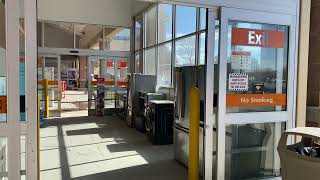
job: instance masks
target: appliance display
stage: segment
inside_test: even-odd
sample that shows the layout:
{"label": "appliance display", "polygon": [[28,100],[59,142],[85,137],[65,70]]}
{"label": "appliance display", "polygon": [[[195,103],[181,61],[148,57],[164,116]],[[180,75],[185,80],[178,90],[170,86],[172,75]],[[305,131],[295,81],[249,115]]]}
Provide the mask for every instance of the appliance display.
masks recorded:
{"label": "appliance display", "polygon": [[127,96],[128,97],[127,101],[128,106],[127,111],[127,122],[128,126],[133,127],[135,126],[135,117],[137,114],[138,116],[141,111],[139,104],[140,98],[139,92],[147,92],[151,93],[155,92],[156,82],[156,76],[152,75],[145,75],[134,73],[128,77],[129,81],[128,85]]}
{"label": "appliance display", "polygon": [[139,112],[135,113],[135,125],[136,129],[142,132],[145,132],[146,130],[145,124],[146,114],[146,110],[150,101],[155,100],[165,100],[165,95],[156,93],[140,92],[139,93]]}
{"label": "appliance display", "polygon": [[[186,166],[188,166],[189,148],[189,115],[190,101],[189,103],[190,95],[190,91],[192,87],[196,85],[200,90],[200,123],[199,146],[200,174],[202,174],[201,170],[203,165],[203,134],[204,130],[203,127],[205,115],[205,67],[198,67],[195,71],[194,67],[180,67],[175,69],[175,103],[174,126],[174,155],[176,160]],[[196,73],[195,77],[190,75]],[[215,130],[214,135],[215,137]]]}
{"label": "appliance display", "polygon": [[173,135],[174,107],[174,103],[173,101],[163,100],[154,100],[150,101],[148,106],[146,110],[146,128],[149,139],[153,144],[159,145],[163,145],[172,144],[173,142]]}

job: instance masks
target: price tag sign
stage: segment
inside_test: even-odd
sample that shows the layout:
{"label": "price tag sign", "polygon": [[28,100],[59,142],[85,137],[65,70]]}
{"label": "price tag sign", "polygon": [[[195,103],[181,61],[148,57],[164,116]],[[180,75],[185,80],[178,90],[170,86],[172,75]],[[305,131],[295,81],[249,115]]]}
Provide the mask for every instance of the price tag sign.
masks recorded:
{"label": "price tag sign", "polygon": [[237,92],[242,91],[248,91],[248,74],[244,73],[230,73],[229,76],[229,91]]}

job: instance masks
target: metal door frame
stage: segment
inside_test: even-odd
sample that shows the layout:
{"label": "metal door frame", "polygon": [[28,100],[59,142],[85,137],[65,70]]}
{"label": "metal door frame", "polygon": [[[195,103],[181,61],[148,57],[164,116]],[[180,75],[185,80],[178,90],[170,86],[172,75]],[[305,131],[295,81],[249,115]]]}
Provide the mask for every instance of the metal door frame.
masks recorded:
{"label": "metal door frame", "polygon": [[213,142],[214,138],[213,133],[214,126],[216,119],[216,113],[214,110],[214,102],[213,104],[214,98],[214,52],[215,44],[215,24],[217,17],[217,9],[208,9],[207,22],[207,32],[206,61],[206,92],[205,111],[204,134],[203,133],[204,144],[203,157],[204,161],[204,171],[203,176],[204,174],[204,180],[212,180],[213,172],[212,174],[213,164]]}
{"label": "metal door frame", "polygon": [[[276,122],[286,122],[286,129],[295,127],[295,106],[296,100],[295,96],[296,92],[295,88],[296,86],[297,67],[296,52],[295,53],[296,45],[296,16],[249,10],[243,10],[239,9],[222,7],[221,13],[220,32],[219,67],[219,95],[218,100],[219,104],[218,108],[217,139],[217,167],[216,165],[217,174],[216,179],[223,180],[225,179],[225,158],[226,140],[225,142],[226,125],[237,124],[253,123]],[[267,112],[245,113],[226,113],[226,97],[227,63],[228,31],[228,24],[230,20],[235,20],[252,23],[260,23],[282,25],[289,26],[288,70],[287,105],[287,111],[277,112]]]}
{"label": "metal door frame", "polygon": [[[92,65],[92,61],[96,60],[100,61],[99,63],[100,67],[101,67],[101,60],[106,59],[110,59],[115,58],[119,59],[120,58],[125,58],[128,60],[127,65],[129,65],[130,61],[130,53],[126,52],[121,53],[121,52],[114,53],[106,52],[105,53],[103,56],[99,55],[100,56],[91,55],[87,56],[88,60],[87,58],[88,65],[87,63],[87,69],[88,87],[88,113],[90,116],[91,105],[92,107],[92,100],[94,99],[91,99],[93,92],[91,82],[91,78],[92,71],[91,73]],[[117,65],[115,65],[115,74]],[[116,77],[115,76],[115,81],[117,81]],[[101,73],[101,68],[100,69],[100,75]]]}
{"label": "metal door frame", "polygon": [[[43,79],[45,75],[46,59],[47,58],[56,58],[57,62],[57,67],[58,83],[58,96],[59,94],[58,101],[58,110],[59,114],[58,117],[61,117],[62,112],[61,105],[62,97],[61,80],[61,56],[59,55],[43,54],[41,53],[40,55],[40,52],[38,57],[39,57],[43,58],[43,62],[42,69]],[[52,100],[51,98],[50,101]]]}

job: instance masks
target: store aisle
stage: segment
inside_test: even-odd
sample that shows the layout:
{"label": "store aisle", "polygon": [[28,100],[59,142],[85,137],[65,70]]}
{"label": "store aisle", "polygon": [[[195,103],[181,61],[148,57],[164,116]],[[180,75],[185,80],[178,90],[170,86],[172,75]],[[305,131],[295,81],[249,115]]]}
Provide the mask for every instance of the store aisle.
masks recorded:
{"label": "store aisle", "polygon": [[108,116],[106,117],[85,117],[69,118],[51,119],[46,121],[46,127],[41,130],[40,150],[41,180],[66,180],[70,179],[79,180],[103,180],[107,179],[120,180],[151,180],[163,179],[170,180],[182,180],[187,179],[187,170],[173,159],[173,146],[154,146],[147,140],[146,135],[128,127],[125,122],[114,116]]}

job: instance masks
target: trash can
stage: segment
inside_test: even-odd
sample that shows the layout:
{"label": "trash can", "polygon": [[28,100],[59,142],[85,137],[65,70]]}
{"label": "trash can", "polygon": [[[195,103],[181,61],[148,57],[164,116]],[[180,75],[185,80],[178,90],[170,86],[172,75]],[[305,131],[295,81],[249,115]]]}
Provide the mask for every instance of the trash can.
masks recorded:
{"label": "trash can", "polygon": [[[309,155],[309,153],[300,153],[293,150],[299,148],[303,148],[303,151],[306,152],[305,150],[317,148],[317,144],[320,140],[320,128],[304,127],[302,128],[297,128],[288,130],[283,133],[279,142],[278,147],[278,152],[280,157],[281,165],[281,174],[283,180],[301,180],[305,179],[308,180],[312,180],[319,179],[320,175],[320,152],[318,155],[316,154]],[[295,144],[291,145],[287,145],[287,141],[290,134],[297,138],[299,136],[299,142]]]}

